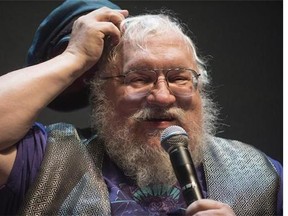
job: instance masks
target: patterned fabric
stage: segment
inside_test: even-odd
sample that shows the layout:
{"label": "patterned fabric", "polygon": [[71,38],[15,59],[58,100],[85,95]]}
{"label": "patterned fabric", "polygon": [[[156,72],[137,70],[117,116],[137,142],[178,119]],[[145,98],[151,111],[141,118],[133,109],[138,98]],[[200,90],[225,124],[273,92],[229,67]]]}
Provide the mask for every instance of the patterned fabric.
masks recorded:
{"label": "patterned fabric", "polygon": [[[93,138],[87,146],[82,144],[77,132],[71,125],[61,124],[49,126],[49,135],[48,144],[41,170],[35,185],[30,192],[26,200],[20,213],[23,215],[55,215],[59,214],[68,215],[111,215],[109,199],[109,193],[101,173],[103,157],[103,148],[99,141]],[[210,198],[228,203],[233,208],[237,215],[275,215],[279,178],[270,162],[265,155],[251,147],[238,142],[216,138],[212,138],[205,152],[205,174],[207,182],[208,196]],[[146,197],[151,188],[146,188],[133,191],[133,194],[137,197],[140,202]],[[152,192],[160,193],[161,186],[157,186]],[[172,194],[177,197],[177,189]],[[256,187],[258,190],[251,190]]]}
{"label": "patterned fabric", "polygon": [[147,187],[139,188],[135,183],[135,182],[123,174],[122,170],[114,163],[110,159],[106,154],[103,164],[103,174],[109,193],[109,198],[111,205],[111,211],[112,215],[134,215],[145,215],[149,216],[162,215],[184,215],[186,207],[179,185],[170,186],[166,185],[152,185]]}
{"label": "patterned fabric", "polygon": [[280,180],[275,169],[265,155],[252,147],[237,141],[232,141],[214,137],[209,144],[204,155],[205,159],[204,164],[206,180],[207,182],[209,198],[220,201],[229,205],[232,207],[237,216],[248,216],[258,215],[265,216],[276,215],[277,197],[278,189],[279,191]]}
{"label": "patterned fabric", "polygon": [[20,206],[21,205],[29,187],[31,186],[34,181],[36,177],[42,161],[46,146],[46,132],[43,126],[39,124],[34,124],[31,128],[26,135],[24,139],[20,140],[16,145],[17,149],[17,153],[14,164],[6,184],[0,187],[0,215],[12,215],[16,214]]}
{"label": "patterned fabric", "polygon": [[[101,157],[103,148],[99,145],[92,142],[87,148],[82,143],[75,128],[70,125],[59,123],[48,127],[48,143],[43,162],[37,180],[27,196],[20,213],[22,215],[56,215],[60,214],[67,215],[95,215],[99,214],[104,215],[110,215],[110,207],[107,188],[101,177]],[[97,148],[97,152],[93,151]],[[92,157],[89,152],[93,155]]]}

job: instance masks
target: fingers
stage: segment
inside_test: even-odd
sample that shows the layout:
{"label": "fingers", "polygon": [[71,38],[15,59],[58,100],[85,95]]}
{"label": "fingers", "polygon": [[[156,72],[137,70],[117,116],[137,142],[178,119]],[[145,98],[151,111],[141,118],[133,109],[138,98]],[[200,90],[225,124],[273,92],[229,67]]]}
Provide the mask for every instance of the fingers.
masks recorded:
{"label": "fingers", "polygon": [[226,216],[235,216],[234,212],[233,211],[230,206],[224,203],[213,200],[206,199],[202,199],[197,201],[196,201],[189,205],[186,211],[186,215],[189,216],[195,215],[199,216],[204,215],[210,216],[208,215],[215,216],[219,215]]}
{"label": "fingers", "polygon": [[129,14],[127,10],[112,10],[106,7],[103,7],[98,10],[94,11],[89,15],[94,16],[100,15],[97,17],[98,21],[111,22],[119,28],[120,26],[120,24]]}
{"label": "fingers", "polygon": [[113,10],[109,8],[105,7],[102,7],[101,9],[95,10],[88,14],[82,17],[85,17],[95,19],[95,21],[102,22],[110,22],[119,27],[120,24],[122,20],[124,20],[128,15],[129,14],[127,10]]}
{"label": "fingers", "polygon": [[120,33],[120,23],[124,20],[127,15],[128,17],[128,11],[126,10],[113,10],[109,8],[105,7],[103,7],[79,18],[76,22],[89,26],[90,29],[94,31],[99,31],[98,36],[103,39],[105,36],[109,36],[113,38],[112,42],[117,43],[119,40],[121,34]]}
{"label": "fingers", "polygon": [[105,7],[100,9],[96,12],[102,13],[103,12],[102,16],[99,16],[99,20],[103,26],[102,25],[102,30],[105,36],[108,36],[112,39],[108,42],[111,42],[113,46],[114,45],[118,44],[121,35],[120,28],[120,24],[129,14],[127,10],[112,10]]}
{"label": "fingers", "polygon": [[[76,57],[79,61],[86,69],[89,68],[96,63],[100,58],[102,54],[104,46],[104,43],[109,44],[115,45],[119,42],[121,35],[120,28],[120,24],[125,18],[128,14],[128,10],[114,10],[104,7],[97,10],[91,12],[78,18],[73,25],[71,36],[66,52],[71,54]],[[105,39],[109,37],[109,41]]]}

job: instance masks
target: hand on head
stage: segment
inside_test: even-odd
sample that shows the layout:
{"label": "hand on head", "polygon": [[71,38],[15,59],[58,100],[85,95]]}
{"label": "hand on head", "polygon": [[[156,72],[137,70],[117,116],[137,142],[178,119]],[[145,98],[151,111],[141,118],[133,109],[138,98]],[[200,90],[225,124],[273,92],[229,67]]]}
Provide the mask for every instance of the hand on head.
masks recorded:
{"label": "hand on head", "polygon": [[78,18],[74,23],[72,30],[71,38],[65,53],[69,53],[77,57],[77,61],[81,63],[84,69],[87,70],[95,64],[99,60],[101,56],[103,51],[105,38],[107,37],[111,38],[112,45],[116,45],[119,40],[121,35],[120,30],[120,25],[121,21],[125,19],[128,15],[128,10],[116,10],[110,9],[106,7],[103,7]]}

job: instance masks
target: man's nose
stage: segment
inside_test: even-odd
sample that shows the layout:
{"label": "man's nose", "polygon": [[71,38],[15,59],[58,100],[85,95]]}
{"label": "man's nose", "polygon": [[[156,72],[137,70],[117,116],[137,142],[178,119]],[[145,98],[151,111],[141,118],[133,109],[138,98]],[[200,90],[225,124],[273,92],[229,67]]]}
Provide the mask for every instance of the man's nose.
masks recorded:
{"label": "man's nose", "polygon": [[154,85],[150,93],[147,97],[147,102],[150,104],[152,104],[165,107],[175,103],[176,99],[169,89],[168,83],[167,83],[165,78],[164,77],[162,78],[159,77],[155,84]]}

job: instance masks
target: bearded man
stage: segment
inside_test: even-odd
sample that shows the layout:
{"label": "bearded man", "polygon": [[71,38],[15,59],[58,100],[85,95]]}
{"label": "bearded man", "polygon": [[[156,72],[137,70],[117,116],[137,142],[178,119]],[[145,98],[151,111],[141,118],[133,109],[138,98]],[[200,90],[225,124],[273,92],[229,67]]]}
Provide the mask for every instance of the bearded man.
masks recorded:
{"label": "bearded man", "polygon": [[[35,65],[4,75],[0,80],[5,89],[1,94],[1,99],[10,98],[8,103],[0,109],[7,115],[0,125],[7,125],[8,120],[14,119],[17,112],[17,124],[12,123],[13,128],[1,128],[1,155],[0,159],[1,199],[1,213],[77,215],[81,214],[114,215],[179,215],[183,214],[192,215],[198,214],[213,215],[268,215],[281,214],[282,207],[281,186],[281,165],[261,152],[243,143],[214,137],[214,127],[218,112],[206,91],[209,84],[209,77],[205,70],[205,63],[197,54],[194,42],[186,35],[178,20],[163,14],[128,17],[128,10],[116,10],[103,7],[80,17],[74,22],[68,46],[63,53],[56,56],[46,56],[49,60],[40,63],[37,44],[30,49]],[[69,124],[60,123],[45,127],[37,123],[33,123],[37,114],[74,81],[88,71],[92,71],[94,76],[91,82],[91,123],[92,133],[87,136]],[[181,126],[189,136],[188,148],[195,163],[203,198],[187,206],[176,178],[168,155],[160,144],[160,137],[163,130],[172,125]],[[68,1],[50,16],[55,16],[72,3]],[[53,41],[62,40],[68,31],[64,28]],[[18,109],[11,113],[10,106]]]}

